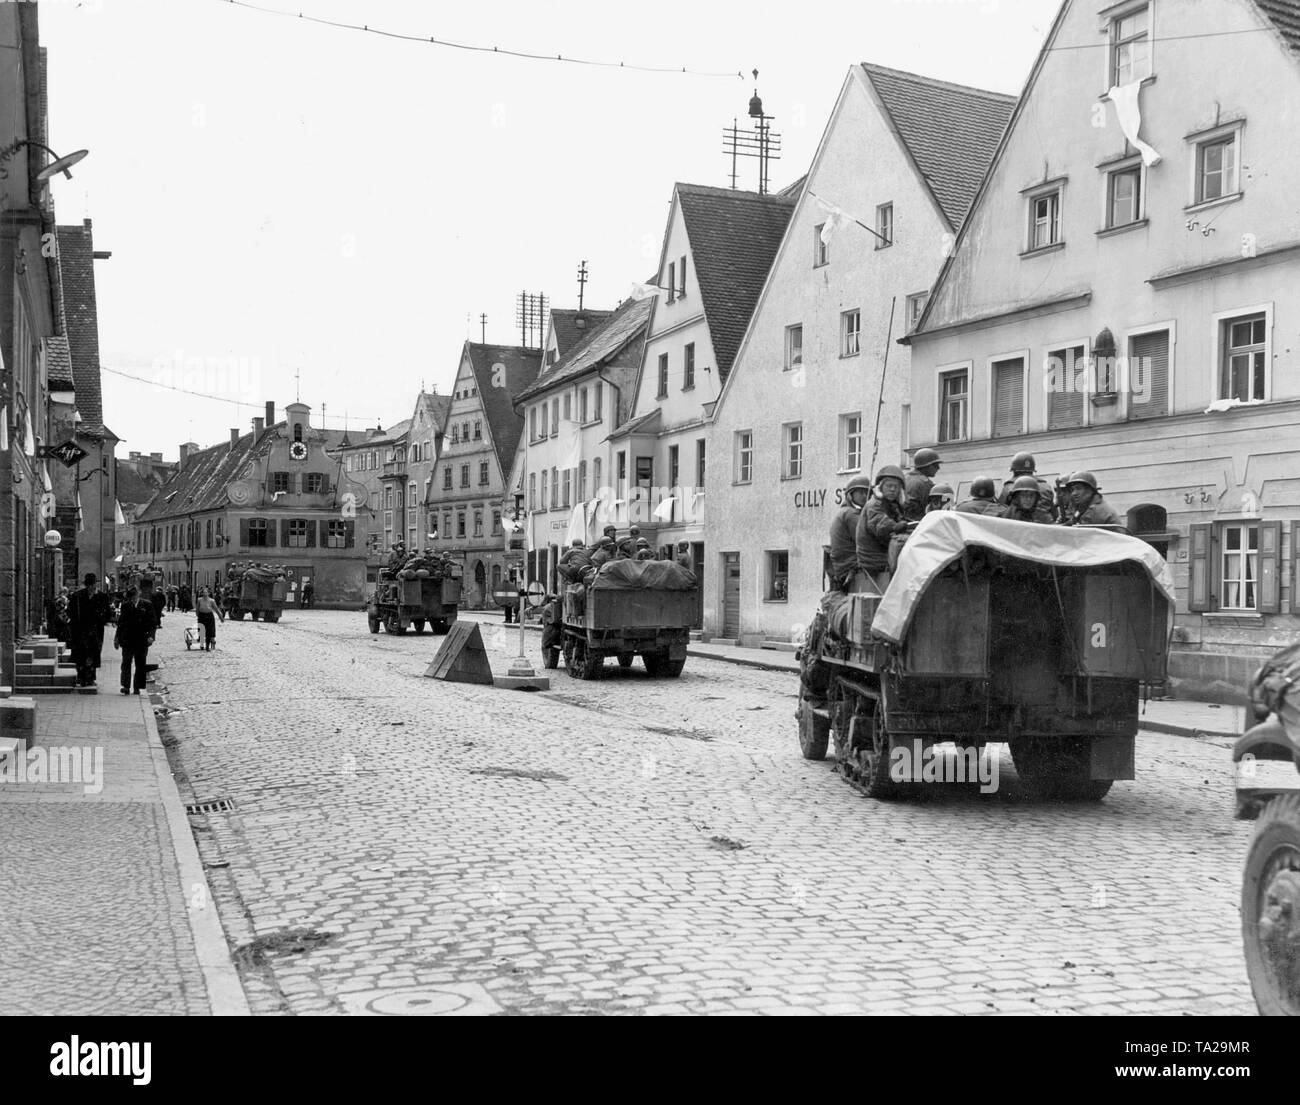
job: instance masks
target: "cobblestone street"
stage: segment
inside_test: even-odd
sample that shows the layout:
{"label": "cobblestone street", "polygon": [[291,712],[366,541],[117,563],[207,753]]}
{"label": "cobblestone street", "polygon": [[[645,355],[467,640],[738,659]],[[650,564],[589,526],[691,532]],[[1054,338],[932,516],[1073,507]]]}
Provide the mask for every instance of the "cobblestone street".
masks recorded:
{"label": "cobblestone street", "polygon": [[[168,714],[159,722],[186,800],[230,798],[235,808],[191,820],[254,1012],[671,1013],[1253,1013],[1241,957],[1236,888],[1251,825],[1232,821],[1227,743],[1145,733],[1138,738],[1137,781],[1118,784],[1100,805],[1020,802],[1009,755],[1002,755],[1002,788],[988,796],[946,787],[912,803],[877,803],[858,795],[825,764],[801,759],[794,730],[795,676],[692,658],[676,682],[608,665],[600,682],[583,683],[555,670],[550,692],[529,694],[422,678],[442,638],[370,636],[361,612],[293,611],[279,625],[225,622],[216,653],[185,652],[178,618],[164,622],[157,651]],[[485,618],[483,635],[495,670],[505,671],[518,636]],[[530,654],[539,665],[537,634],[528,634]]]}

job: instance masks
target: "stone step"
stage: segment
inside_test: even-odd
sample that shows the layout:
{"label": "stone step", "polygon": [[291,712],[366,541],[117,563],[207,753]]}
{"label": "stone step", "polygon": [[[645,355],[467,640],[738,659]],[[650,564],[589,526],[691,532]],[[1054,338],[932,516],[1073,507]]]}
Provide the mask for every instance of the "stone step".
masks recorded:
{"label": "stone step", "polygon": [[15,650],[15,664],[30,664],[35,658],[34,652],[29,648],[19,648]]}
{"label": "stone step", "polygon": [[62,645],[56,641],[44,642],[31,646],[31,650],[37,659],[57,659],[62,649]]}
{"label": "stone step", "polygon": [[79,688],[74,685],[61,685],[47,684],[49,685],[28,687],[23,689],[24,695],[36,696],[54,694],[70,694],[84,690],[94,694],[98,688]]}
{"label": "stone step", "polygon": [[8,686],[0,686],[0,699],[6,699],[12,696],[12,688]]}

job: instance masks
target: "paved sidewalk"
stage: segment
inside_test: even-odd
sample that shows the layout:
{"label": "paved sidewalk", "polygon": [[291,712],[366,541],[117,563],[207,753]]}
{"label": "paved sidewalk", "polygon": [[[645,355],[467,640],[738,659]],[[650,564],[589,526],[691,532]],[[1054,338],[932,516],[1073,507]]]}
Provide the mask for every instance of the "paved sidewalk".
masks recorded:
{"label": "paved sidewalk", "polygon": [[[97,695],[48,695],[37,698],[36,740],[26,766],[27,780],[0,783],[0,833],[5,855],[0,867],[0,925],[6,936],[6,953],[0,960],[0,1015],[247,1015],[248,1008],[208,886],[147,696],[121,696],[110,684]],[[78,770],[74,773],[56,749],[75,750]]]}
{"label": "paved sidewalk", "polygon": [[[1171,699],[1167,700],[1152,700],[1139,707],[1141,728],[1150,731],[1195,738],[1234,738],[1241,735],[1252,722],[1247,720],[1245,707]],[[799,671],[794,652],[775,648],[747,647],[711,642],[692,641],[688,649],[688,656],[707,658],[758,669],[794,673]],[[462,611],[461,616],[468,616],[485,624],[501,625],[501,616],[490,611]],[[539,625],[526,625],[528,630],[541,630]]]}

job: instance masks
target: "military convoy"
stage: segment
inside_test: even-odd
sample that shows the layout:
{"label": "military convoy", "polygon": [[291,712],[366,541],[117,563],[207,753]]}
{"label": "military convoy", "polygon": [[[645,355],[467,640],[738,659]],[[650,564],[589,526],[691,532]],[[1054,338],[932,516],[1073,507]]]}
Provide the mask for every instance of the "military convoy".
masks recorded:
{"label": "military convoy", "polygon": [[413,626],[417,634],[423,634],[427,625],[436,633],[446,633],[456,619],[462,591],[462,566],[453,559],[425,553],[403,558],[399,567],[397,560],[378,573],[376,585],[367,602],[368,631],[376,635],[382,625],[387,633],[400,636]]}
{"label": "military convoy", "polygon": [[227,566],[226,580],[221,590],[221,603],[227,614],[235,621],[241,621],[247,615],[251,620],[275,623],[280,620],[287,596],[287,579],[283,570],[267,565],[252,563],[232,563]]}
{"label": "military convoy", "polygon": [[823,759],[832,738],[842,774],[872,798],[902,797],[926,777],[920,769],[948,741],[975,757],[986,743],[1009,743],[1022,790],[1039,797],[1101,800],[1116,779],[1132,779],[1140,695],[1164,682],[1173,584],[1166,562],[1149,544],[1126,535],[1081,527],[1051,527],[942,510],[925,516],[904,546],[884,594],[830,592],[824,599],[801,649],[801,692],[796,715],[801,753],[809,760]]}

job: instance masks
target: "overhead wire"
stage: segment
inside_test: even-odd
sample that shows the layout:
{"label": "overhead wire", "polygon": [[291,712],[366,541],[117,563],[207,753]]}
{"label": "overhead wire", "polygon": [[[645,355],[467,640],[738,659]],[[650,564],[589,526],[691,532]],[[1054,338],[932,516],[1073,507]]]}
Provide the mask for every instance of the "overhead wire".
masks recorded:
{"label": "overhead wire", "polygon": [[715,78],[744,78],[740,71],[730,72],[694,70],[687,67],[648,66],[630,63],[568,57],[558,54],[545,54],[494,46],[484,46],[386,30],[365,24],[355,24],[268,7],[241,0],[219,0],[219,2],[263,13],[298,19],[315,24],[342,29],[364,32],[398,40],[422,43],[466,51],[501,55],[533,60],[554,61],[578,65],[667,74],[679,74]]}

